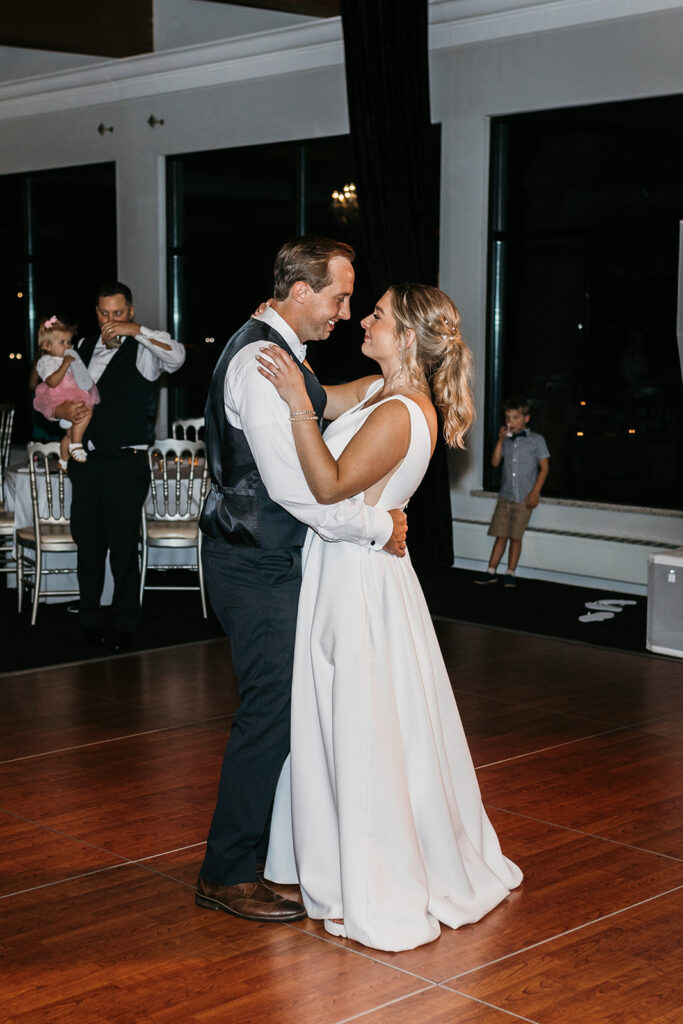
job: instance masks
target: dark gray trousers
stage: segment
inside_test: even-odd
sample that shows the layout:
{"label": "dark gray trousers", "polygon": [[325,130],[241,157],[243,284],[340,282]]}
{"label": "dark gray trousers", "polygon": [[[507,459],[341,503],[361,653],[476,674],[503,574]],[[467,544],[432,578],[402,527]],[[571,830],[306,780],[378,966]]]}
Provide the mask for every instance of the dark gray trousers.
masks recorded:
{"label": "dark gray trousers", "polygon": [[273,550],[233,546],[222,540],[205,539],[202,551],[205,580],[211,605],[230,641],[240,700],[224,756],[215,811],[208,836],[206,856],[200,873],[205,880],[224,886],[255,880],[257,862],[265,860],[273,801],[279,775],[289,751],[292,670],[298,599],[301,581],[301,549],[297,547]]}

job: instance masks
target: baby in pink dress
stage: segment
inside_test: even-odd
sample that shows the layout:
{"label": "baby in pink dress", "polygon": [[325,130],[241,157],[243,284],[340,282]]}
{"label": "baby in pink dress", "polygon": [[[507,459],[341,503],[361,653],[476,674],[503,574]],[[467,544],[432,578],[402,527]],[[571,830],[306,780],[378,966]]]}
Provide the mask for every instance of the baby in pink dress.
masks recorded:
{"label": "baby in pink dress", "polygon": [[100,401],[98,390],[81,358],[72,347],[72,341],[76,328],[62,322],[55,315],[41,321],[38,333],[38,345],[42,354],[36,365],[36,369],[42,381],[35,390],[34,408],[49,419],[54,419],[54,408],[65,400],[82,401],[88,408],[87,415],[76,423],[66,420],[60,420],[60,424],[66,431],[60,442],[60,467],[65,470],[69,456],[79,462],[86,462],[87,454],[82,443],[84,434],[92,416],[92,407]]}

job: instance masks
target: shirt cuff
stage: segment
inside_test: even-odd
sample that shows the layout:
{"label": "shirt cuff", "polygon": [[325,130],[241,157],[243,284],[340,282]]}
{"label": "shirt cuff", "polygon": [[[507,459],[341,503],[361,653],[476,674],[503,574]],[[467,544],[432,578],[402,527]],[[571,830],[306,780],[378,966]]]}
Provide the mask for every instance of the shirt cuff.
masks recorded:
{"label": "shirt cuff", "polygon": [[389,540],[393,532],[393,520],[388,511],[371,506],[365,506],[368,517],[368,545],[371,550],[381,551]]}

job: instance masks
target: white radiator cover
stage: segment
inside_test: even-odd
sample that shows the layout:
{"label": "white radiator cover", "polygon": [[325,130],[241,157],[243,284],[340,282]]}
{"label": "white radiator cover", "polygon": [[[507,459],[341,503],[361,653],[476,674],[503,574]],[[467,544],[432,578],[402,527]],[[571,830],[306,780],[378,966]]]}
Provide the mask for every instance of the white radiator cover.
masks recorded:
{"label": "white radiator cover", "polygon": [[646,647],[656,653],[683,658],[683,548],[651,554],[648,559],[648,595]]}

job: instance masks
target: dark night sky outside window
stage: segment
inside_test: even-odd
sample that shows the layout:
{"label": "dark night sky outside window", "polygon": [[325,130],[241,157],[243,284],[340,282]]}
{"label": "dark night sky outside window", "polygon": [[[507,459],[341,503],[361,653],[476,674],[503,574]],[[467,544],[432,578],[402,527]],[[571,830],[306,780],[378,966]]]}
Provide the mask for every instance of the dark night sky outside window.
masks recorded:
{"label": "dark night sky outside window", "polygon": [[94,293],[100,283],[117,277],[115,164],[107,163],[4,176],[0,177],[0,211],[3,227],[3,245],[0,251],[0,294],[6,322],[0,347],[3,371],[0,375],[0,400],[15,403],[16,415],[13,439],[15,444],[59,434],[59,429],[33,412],[27,384],[30,367],[36,344],[37,325],[41,316],[61,315],[69,322],[78,324],[82,334],[95,328]]}
{"label": "dark night sky outside window", "polygon": [[[272,271],[274,255],[284,241],[302,233],[322,234],[350,243],[356,250],[356,279],[349,323],[339,322],[330,340],[310,345],[308,356],[322,381],[331,383],[377,372],[376,365],[360,353],[363,335],[359,320],[370,312],[379,297],[372,292],[357,213],[340,217],[333,209],[331,193],[356,180],[350,136],[340,136],[296,142],[271,144],[173,156],[167,160],[169,323],[189,350],[186,365],[169,379],[172,415],[196,416],[203,414],[211,373],[226,341],[258,305],[272,294]],[[433,129],[437,167],[440,141],[439,130]],[[205,342],[206,337],[216,338],[212,345]]]}
{"label": "dark night sky outside window", "polygon": [[683,127],[683,97],[665,98],[497,118],[492,126],[485,486],[497,487],[497,477],[487,464],[502,417],[500,401],[511,394],[526,394],[532,403],[532,426],[545,436],[551,453],[551,471],[544,492],[545,496],[665,508],[679,508],[683,470],[683,399],[675,332],[679,220],[683,219],[683,180],[679,169]]}

